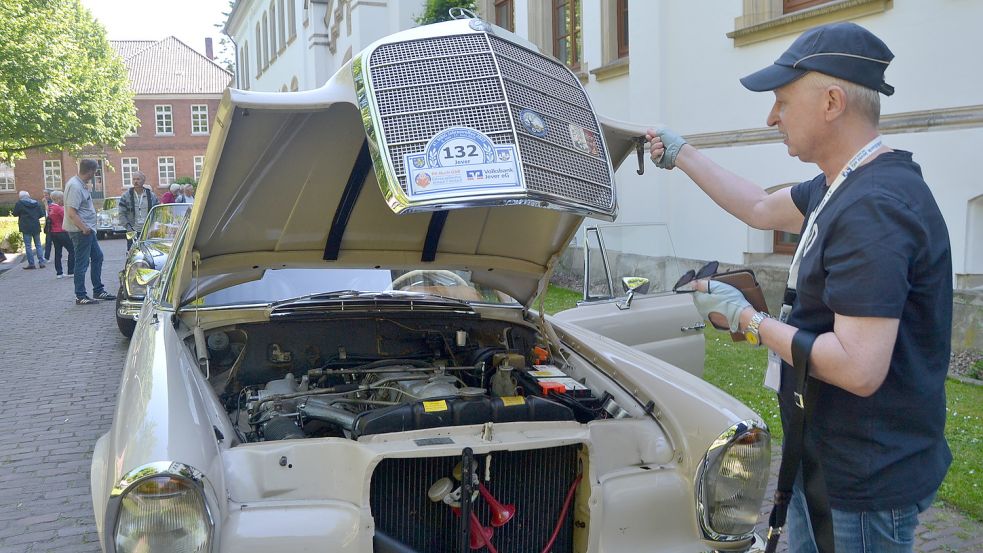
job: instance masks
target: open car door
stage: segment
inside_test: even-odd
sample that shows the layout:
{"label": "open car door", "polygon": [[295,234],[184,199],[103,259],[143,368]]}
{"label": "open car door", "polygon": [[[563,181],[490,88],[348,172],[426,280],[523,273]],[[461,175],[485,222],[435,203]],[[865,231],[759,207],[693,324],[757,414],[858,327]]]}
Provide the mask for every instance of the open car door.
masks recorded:
{"label": "open car door", "polygon": [[701,377],[704,367],[704,324],[689,295],[673,293],[671,287],[682,273],[673,248],[667,226],[663,224],[625,224],[585,227],[583,244],[584,268],[584,296],[577,307],[555,314],[556,319],[576,324],[609,338],[636,348]]}

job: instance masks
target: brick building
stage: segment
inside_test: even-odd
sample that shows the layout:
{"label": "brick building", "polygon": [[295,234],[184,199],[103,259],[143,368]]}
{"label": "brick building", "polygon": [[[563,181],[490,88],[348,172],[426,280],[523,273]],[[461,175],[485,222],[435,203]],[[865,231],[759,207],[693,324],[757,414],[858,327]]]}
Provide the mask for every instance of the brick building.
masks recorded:
{"label": "brick building", "polygon": [[131,185],[132,174],[140,169],[147,175],[147,181],[160,195],[177,177],[199,178],[213,119],[224,90],[233,76],[209,57],[201,54],[174,37],[169,37],[159,41],[147,40],[110,41],[124,61],[135,96],[134,101],[140,124],[119,152],[105,147],[89,147],[76,159],[68,152],[32,150],[12,168],[0,165],[0,204],[16,202],[18,190],[26,190],[39,199],[44,188],[62,189],[64,182],[76,173],[78,158],[89,157],[101,160],[101,167],[93,188],[93,197],[119,196],[124,187]]}

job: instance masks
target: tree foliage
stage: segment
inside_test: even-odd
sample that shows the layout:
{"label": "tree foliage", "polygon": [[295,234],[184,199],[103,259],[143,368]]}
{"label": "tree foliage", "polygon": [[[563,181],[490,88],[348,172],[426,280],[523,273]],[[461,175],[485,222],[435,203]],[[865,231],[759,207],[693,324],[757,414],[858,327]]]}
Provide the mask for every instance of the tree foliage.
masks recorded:
{"label": "tree foliage", "polygon": [[478,12],[474,0],[427,0],[423,14],[415,18],[416,22],[421,25],[436,23],[450,20],[449,9],[456,7],[464,8],[476,13]]}
{"label": "tree foliage", "polygon": [[0,4],[0,161],[10,161],[23,157],[26,150],[33,148],[76,151],[86,146],[103,145],[119,149],[123,144],[126,136],[138,123],[127,72],[120,58],[108,42],[105,30],[77,0],[3,0]]}

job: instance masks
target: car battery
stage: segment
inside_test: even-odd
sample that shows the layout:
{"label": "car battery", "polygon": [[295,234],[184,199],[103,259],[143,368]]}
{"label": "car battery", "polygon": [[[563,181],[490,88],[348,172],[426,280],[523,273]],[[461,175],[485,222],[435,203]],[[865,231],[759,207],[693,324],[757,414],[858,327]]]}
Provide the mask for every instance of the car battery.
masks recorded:
{"label": "car battery", "polygon": [[537,365],[529,369],[517,371],[516,375],[526,389],[533,394],[546,396],[552,392],[574,398],[587,398],[592,396],[591,390],[583,384],[565,374],[561,369],[551,365]]}

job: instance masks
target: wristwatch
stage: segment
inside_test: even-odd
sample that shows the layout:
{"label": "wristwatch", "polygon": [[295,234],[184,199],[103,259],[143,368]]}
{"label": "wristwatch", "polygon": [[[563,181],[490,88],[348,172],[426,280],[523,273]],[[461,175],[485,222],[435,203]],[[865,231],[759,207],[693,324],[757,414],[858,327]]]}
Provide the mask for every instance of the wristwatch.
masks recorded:
{"label": "wristwatch", "polygon": [[767,312],[759,311],[752,316],[744,333],[746,341],[752,346],[756,347],[761,345],[761,341],[759,333],[759,328],[762,321],[771,317]]}

